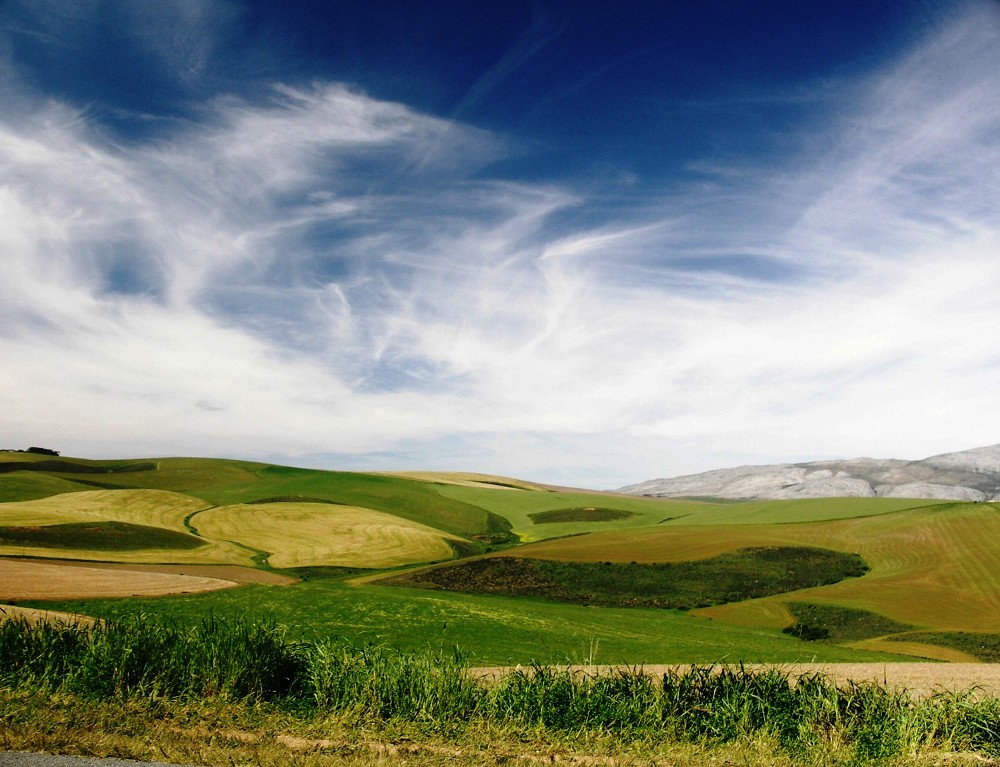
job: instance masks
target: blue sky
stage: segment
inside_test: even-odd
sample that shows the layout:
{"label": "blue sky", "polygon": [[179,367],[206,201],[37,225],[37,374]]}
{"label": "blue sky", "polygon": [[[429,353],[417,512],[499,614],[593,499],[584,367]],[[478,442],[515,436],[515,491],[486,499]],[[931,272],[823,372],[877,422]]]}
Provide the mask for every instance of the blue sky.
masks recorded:
{"label": "blue sky", "polygon": [[0,448],[41,445],[88,457],[200,455],[262,459],[328,468],[473,470],[600,488],[731,465],[865,455],[912,458],[998,442],[1000,352],[1000,4],[993,2],[468,2],[7,0],[0,9]]}

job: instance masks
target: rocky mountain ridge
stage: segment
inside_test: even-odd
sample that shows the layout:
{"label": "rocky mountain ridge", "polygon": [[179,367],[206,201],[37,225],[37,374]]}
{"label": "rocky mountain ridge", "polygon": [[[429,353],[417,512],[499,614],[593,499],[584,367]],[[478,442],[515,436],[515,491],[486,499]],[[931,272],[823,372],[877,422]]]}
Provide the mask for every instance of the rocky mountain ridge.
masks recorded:
{"label": "rocky mountain ridge", "polygon": [[723,499],[775,499],[837,497],[894,497],[948,499],[967,501],[1000,501],[1000,444],[933,456],[921,460],[879,459],[866,458],[738,467],[670,478],[655,479],[621,488],[616,492],[657,497],[711,497]]}

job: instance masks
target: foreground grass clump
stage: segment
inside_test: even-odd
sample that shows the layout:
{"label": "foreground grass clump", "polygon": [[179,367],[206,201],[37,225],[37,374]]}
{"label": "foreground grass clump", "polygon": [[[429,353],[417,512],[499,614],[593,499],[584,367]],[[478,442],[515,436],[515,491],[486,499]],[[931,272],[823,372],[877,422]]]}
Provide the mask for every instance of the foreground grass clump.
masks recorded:
{"label": "foreground grass clump", "polygon": [[[620,749],[661,749],[670,744],[771,744],[776,753],[791,757],[838,753],[849,761],[879,759],[936,750],[965,750],[1000,757],[1000,700],[943,694],[922,700],[872,684],[838,687],[819,675],[792,679],[780,670],[752,671],[741,666],[697,667],[655,678],[634,667],[596,676],[544,666],[510,671],[489,682],[475,679],[459,654],[400,653],[377,647],[356,648],[332,642],[289,643],[278,626],[209,620],[191,629],[152,622],[139,617],[89,626],[37,624],[11,620],[0,625],[0,712],[0,730],[20,733],[17,743],[30,741],[31,726],[50,728],[51,722],[10,702],[43,693],[51,700],[70,700],[83,712],[113,703],[149,708],[151,719],[166,719],[188,706],[231,703],[237,712],[268,705],[299,728],[322,734],[324,727],[382,728],[417,727],[426,737],[456,741],[489,730],[516,740],[515,733],[531,733],[535,739],[593,741],[612,736]],[[132,721],[128,727],[145,735],[144,723]]]}
{"label": "foreground grass clump", "polygon": [[285,641],[283,631],[273,625],[248,622],[223,623],[210,618],[191,628],[148,621],[146,616],[138,615],[111,622],[65,625],[14,618],[0,622],[0,683],[37,689],[62,690],[94,697],[203,697],[281,699],[295,695],[301,672],[299,649]]}

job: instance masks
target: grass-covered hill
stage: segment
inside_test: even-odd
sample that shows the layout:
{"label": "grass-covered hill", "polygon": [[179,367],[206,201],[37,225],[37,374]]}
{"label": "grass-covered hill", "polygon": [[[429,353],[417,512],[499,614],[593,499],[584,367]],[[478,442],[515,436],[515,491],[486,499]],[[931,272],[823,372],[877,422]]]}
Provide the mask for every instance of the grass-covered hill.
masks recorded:
{"label": "grass-covered hill", "polygon": [[[136,608],[189,622],[205,615],[267,614],[303,637],[330,636],[409,647],[459,645],[486,663],[596,659],[608,662],[867,660],[915,656],[949,660],[1000,659],[1000,516],[995,505],[871,498],[720,503],[630,497],[587,491],[554,490],[523,480],[474,474],[419,473],[390,475],[323,471],[228,460],[176,458],[100,461],[0,451],[0,556],[11,562],[127,563],[128,567],[231,565],[293,575],[300,581],[288,587],[258,583],[216,591],[148,599],[60,601],[58,608],[105,616]],[[16,578],[0,585],[0,601],[18,598]]]}

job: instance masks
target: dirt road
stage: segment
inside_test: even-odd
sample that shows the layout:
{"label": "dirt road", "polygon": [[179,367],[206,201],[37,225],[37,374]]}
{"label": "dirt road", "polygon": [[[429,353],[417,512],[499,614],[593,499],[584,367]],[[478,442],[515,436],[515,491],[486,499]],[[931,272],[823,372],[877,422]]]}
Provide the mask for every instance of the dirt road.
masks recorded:
{"label": "dirt road", "polygon": [[[1000,697],[1000,664],[966,663],[903,663],[812,664],[777,664],[769,666],[745,665],[747,669],[765,669],[776,668],[787,674],[793,680],[804,675],[821,674],[837,684],[876,682],[894,689],[905,689],[915,696],[924,697],[940,692],[956,692],[973,691],[982,696]],[[653,676],[674,672],[684,673],[691,666],[643,666],[642,671]],[[487,679],[496,678],[512,670],[499,668],[480,668],[470,670],[477,677]],[[593,675],[614,672],[614,666],[580,666],[572,668],[576,673]]]}

